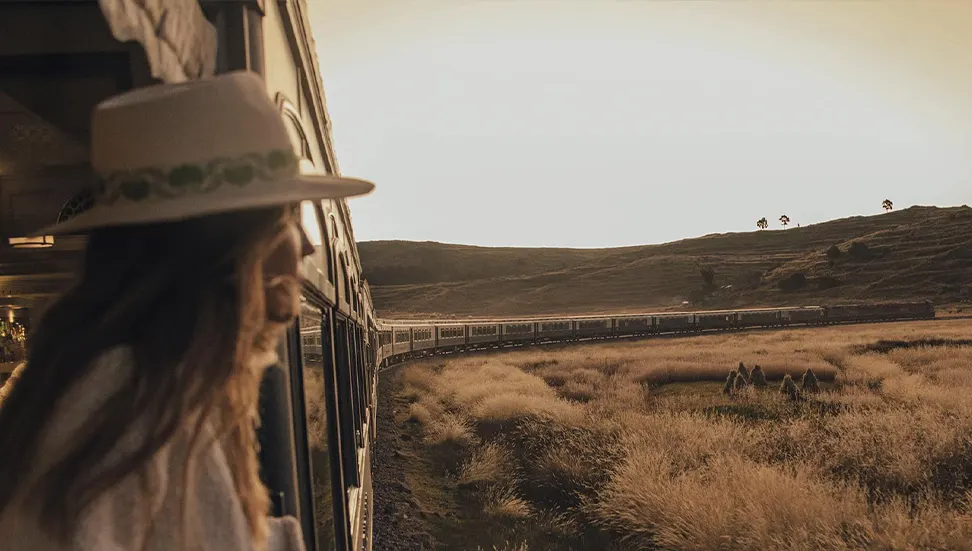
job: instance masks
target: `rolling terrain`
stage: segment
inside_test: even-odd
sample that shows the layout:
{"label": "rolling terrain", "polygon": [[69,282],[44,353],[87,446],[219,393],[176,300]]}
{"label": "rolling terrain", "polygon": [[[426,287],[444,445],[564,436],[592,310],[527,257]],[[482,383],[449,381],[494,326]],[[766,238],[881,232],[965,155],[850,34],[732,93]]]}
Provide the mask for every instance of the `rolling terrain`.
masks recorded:
{"label": "rolling terrain", "polygon": [[394,494],[378,496],[376,527],[390,521],[406,535],[395,549],[538,551],[600,550],[863,550],[972,550],[972,456],[968,452],[972,429],[972,349],[968,340],[970,320],[930,321],[699,336],[682,339],[599,343],[419,360],[392,368],[382,376],[382,448],[389,456],[376,473],[379,488],[392,485]]}
{"label": "rolling terrain", "polygon": [[359,250],[378,314],[384,317],[440,317],[548,315],[657,310],[698,309],[912,299],[930,299],[937,305],[972,302],[972,208],[964,206],[951,208],[915,207],[880,215],[851,217],[797,228],[709,235],[665,244],[603,249],[491,248],[423,242],[386,241],[360,242]]}

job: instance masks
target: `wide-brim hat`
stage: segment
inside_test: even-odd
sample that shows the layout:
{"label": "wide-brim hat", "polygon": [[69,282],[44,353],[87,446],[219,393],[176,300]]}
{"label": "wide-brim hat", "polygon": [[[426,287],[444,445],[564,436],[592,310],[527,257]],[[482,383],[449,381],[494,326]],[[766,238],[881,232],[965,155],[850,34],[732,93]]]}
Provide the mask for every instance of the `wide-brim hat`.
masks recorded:
{"label": "wide-brim hat", "polygon": [[99,180],[88,195],[91,205],[75,216],[33,233],[37,235],[79,234],[98,227],[165,222],[224,212],[298,203],[304,200],[338,199],[364,195],[375,189],[372,182],[307,170],[312,163],[297,156],[281,114],[269,97],[263,79],[251,72],[234,72],[183,83],[153,85],[117,95],[98,104],[93,112],[91,130],[91,165]]}

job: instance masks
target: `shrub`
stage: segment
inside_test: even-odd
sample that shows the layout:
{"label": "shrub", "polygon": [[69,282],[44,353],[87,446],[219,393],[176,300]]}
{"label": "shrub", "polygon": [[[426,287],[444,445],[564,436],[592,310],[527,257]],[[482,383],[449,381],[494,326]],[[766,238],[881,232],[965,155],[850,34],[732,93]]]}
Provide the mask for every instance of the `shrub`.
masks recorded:
{"label": "shrub", "polygon": [[733,387],[733,392],[740,392],[748,386],[748,380],[740,374],[735,377]]}
{"label": "shrub", "polygon": [[812,369],[808,368],[803,375],[801,382],[801,390],[804,392],[816,392],[820,390],[819,382]]}
{"label": "shrub", "polygon": [[777,285],[780,289],[787,292],[794,291],[804,288],[807,284],[808,280],[805,274],[801,272],[796,272],[778,282]]}
{"label": "shrub", "polygon": [[780,393],[784,395],[791,400],[795,400],[798,398],[799,394],[798,390],[790,375],[786,374],[783,379],[780,388]]}
{"label": "shrub", "polygon": [[841,251],[836,244],[831,246],[831,247],[827,249],[826,254],[827,258],[833,260],[839,259],[841,255]]}
{"label": "shrub", "polygon": [[729,394],[734,389],[734,385],[737,375],[737,371],[730,371],[725,382],[723,389],[723,394]]}
{"label": "shrub", "polygon": [[738,375],[744,378],[744,380],[748,382],[750,379],[750,374],[745,366],[743,362],[740,362],[738,368]]}
{"label": "shrub", "polygon": [[763,371],[759,365],[756,365],[752,371],[750,380],[754,387],[766,387],[767,383],[765,375]]}
{"label": "shrub", "polygon": [[861,260],[869,258],[871,254],[870,248],[865,244],[858,241],[854,241],[850,246],[848,250],[848,254],[855,259]]}

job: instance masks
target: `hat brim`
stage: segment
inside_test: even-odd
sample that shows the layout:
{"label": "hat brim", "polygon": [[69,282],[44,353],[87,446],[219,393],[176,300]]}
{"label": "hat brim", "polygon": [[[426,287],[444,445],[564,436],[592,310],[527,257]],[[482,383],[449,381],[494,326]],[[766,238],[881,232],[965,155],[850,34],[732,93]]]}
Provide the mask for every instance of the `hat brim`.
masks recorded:
{"label": "hat brim", "polygon": [[129,203],[107,207],[96,206],[63,222],[32,232],[30,236],[83,234],[97,228],[119,226],[171,222],[209,215],[298,203],[305,200],[317,200],[359,197],[371,193],[375,187],[373,183],[363,180],[330,175],[304,174],[282,181],[274,182],[272,190],[256,189],[234,195],[222,195],[216,200],[207,201],[208,195],[200,195],[192,199],[183,196],[175,198],[153,200],[150,207],[144,203]]}

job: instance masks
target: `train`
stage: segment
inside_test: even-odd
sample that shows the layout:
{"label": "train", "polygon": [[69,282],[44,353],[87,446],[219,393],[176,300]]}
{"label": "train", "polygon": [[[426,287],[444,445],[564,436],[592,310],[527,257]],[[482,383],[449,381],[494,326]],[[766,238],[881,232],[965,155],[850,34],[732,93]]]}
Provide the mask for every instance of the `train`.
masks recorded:
{"label": "train", "polygon": [[378,324],[379,362],[383,367],[413,358],[436,353],[541,343],[699,333],[773,327],[805,326],[935,318],[935,308],[930,301],[879,303],[744,309],[715,311],[671,312],[594,316],[552,317],[510,319],[473,319],[461,321],[404,321],[380,320]]}
{"label": "train", "polygon": [[[0,266],[0,312],[10,323],[26,327],[29,348],[31,326],[51,300],[72,284],[84,250],[84,237],[29,237],[34,231],[82,211],[90,203],[84,187],[95,180],[89,163],[91,110],[99,102],[118,93],[158,83],[177,83],[232,71],[247,70],[261,76],[288,130],[302,170],[321,173],[339,173],[308,10],[325,8],[305,0],[80,0],[53,2],[42,0],[0,0]],[[271,496],[271,516],[291,515],[299,519],[307,551],[371,550],[374,494],[371,479],[378,361],[377,324],[354,237],[349,207],[345,199],[301,203],[302,223],[316,251],[303,261],[303,301],[299,318],[279,347],[280,363],[267,371],[260,392],[261,425],[259,431],[261,476]],[[4,362],[0,374],[12,371],[19,362]]]}
{"label": "train", "polygon": [[[86,209],[85,185],[93,179],[89,159],[90,111],[100,100],[125,91],[162,82],[175,83],[243,69],[261,75],[289,130],[303,170],[339,173],[306,0],[76,0],[64,3],[39,0],[0,0],[0,267],[0,315],[26,329],[28,347],[31,323],[52,299],[72,284],[84,249],[84,237],[26,237],[35,230]],[[303,292],[300,316],[279,346],[280,363],[267,371],[260,390],[260,471],[271,498],[273,516],[291,515],[299,519],[307,551],[366,551],[373,548],[374,500],[372,451],[376,438],[377,383],[380,369],[420,355],[509,345],[728,330],[743,328],[935,317],[931,304],[861,305],[677,313],[451,321],[379,320],[361,264],[346,200],[327,200],[300,204],[303,226],[316,250],[302,264]],[[0,365],[0,374],[12,370],[14,365]]]}

